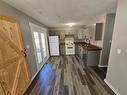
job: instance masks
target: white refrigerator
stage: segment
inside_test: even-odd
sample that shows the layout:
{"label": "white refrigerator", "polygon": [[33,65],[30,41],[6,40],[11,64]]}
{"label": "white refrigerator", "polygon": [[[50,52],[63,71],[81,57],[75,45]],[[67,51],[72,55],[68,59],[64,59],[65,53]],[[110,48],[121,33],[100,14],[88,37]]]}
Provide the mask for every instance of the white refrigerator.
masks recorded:
{"label": "white refrigerator", "polygon": [[53,56],[59,56],[60,55],[59,44],[59,36],[48,36],[49,41],[50,55]]}

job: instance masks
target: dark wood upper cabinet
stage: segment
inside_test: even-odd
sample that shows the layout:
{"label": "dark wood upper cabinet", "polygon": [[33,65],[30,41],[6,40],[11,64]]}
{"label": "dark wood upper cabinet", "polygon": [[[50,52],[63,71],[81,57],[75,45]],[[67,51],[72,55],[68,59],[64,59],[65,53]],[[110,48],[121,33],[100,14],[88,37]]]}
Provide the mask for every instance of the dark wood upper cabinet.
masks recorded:
{"label": "dark wood upper cabinet", "polygon": [[96,23],[96,25],[95,29],[96,27],[95,32],[95,40],[97,41],[98,40],[102,40],[102,36],[103,28],[103,23]]}

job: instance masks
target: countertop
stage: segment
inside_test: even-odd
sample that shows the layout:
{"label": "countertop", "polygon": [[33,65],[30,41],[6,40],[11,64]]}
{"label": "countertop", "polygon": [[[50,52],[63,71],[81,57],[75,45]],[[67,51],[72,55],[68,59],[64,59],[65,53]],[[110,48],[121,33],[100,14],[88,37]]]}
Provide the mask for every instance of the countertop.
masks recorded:
{"label": "countertop", "polygon": [[[87,47],[85,42],[75,42],[75,45],[81,46],[83,49],[90,51],[99,51],[103,49],[101,47],[90,44],[89,47],[88,45]],[[65,43],[60,43],[60,45],[65,45]]]}
{"label": "countertop", "polygon": [[90,51],[99,51],[103,49],[101,47],[90,44],[91,45],[86,46],[86,43],[82,42],[79,42],[74,44],[80,46],[84,49]]}

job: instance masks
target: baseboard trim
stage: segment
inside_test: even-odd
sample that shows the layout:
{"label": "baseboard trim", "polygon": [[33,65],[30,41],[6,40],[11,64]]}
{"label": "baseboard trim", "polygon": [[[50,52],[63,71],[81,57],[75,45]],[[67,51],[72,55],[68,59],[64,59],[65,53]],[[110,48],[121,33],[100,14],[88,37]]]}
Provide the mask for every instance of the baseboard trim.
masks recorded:
{"label": "baseboard trim", "polygon": [[108,65],[98,65],[98,67],[108,67]]}
{"label": "baseboard trim", "polygon": [[31,81],[33,81],[35,77],[36,77],[39,72],[39,70],[37,70],[37,71],[32,78]]}
{"label": "baseboard trim", "polygon": [[104,81],[112,90],[116,95],[121,95],[117,92],[119,91],[116,91],[114,87],[111,85],[110,86],[110,82],[109,84],[105,78]]}
{"label": "baseboard trim", "polygon": [[[31,80],[33,81],[34,79],[43,67],[46,64],[47,60],[49,60],[50,57],[45,58],[48,59],[44,61],[44,64],[39,68],[39,70],[37,70],[37,72],[33,76]],[[38,68],[37,68],[38,69]]]}

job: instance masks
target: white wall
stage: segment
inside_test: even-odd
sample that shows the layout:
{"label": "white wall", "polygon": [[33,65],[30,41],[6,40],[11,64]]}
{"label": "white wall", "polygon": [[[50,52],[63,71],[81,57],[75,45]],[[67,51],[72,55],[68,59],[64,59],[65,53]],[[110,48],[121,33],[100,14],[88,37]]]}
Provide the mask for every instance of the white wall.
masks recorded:
{"label": "white wall", "polygon": [[[107,73],[107,75],[105,81],[113,88],[114,88],[115,91],[121,95],[127,95],[127,0],[119,0],[118,5],[117,11],[116,14],[116,19],[114,29],[113,38],[112,42],[110,55],[109,60],[109,67]],[[121,53],[119,54],[118,55],[117,50],[121,49]]]}

